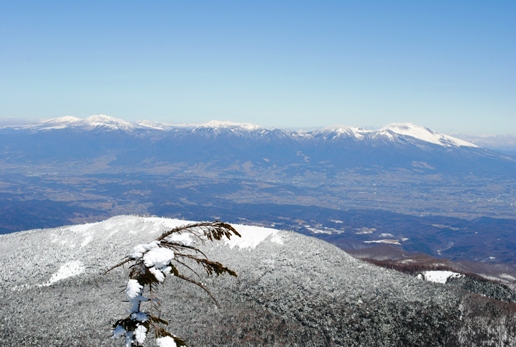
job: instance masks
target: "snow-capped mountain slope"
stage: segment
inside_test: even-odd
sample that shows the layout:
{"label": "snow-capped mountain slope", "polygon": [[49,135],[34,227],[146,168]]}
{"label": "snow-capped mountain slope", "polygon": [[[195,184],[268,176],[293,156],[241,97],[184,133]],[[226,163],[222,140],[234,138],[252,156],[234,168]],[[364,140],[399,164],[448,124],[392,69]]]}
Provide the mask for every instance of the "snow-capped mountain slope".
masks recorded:
{"label": "snow-capped mountain slope", "polygon": [[[353,258],[336,247],[315,239],[289,232],[238,225],[233,225],[243,237],[229,241],[200,245],[209,258],[220,262],[237,272],[238,278],[228,277],[202,278],[222,305],[217,309],[205,294],[188,284],[170,277],[160,291],[162,318],[170,321],[170,330],[182,337],[192,346],[272,346],[281,345],[324,346],[408,346],[421,345],[444,346],[470,346],[480,342],[488,347],[503,343],[511,346],[516,340],[513,315],[482,310],[484,299],[474,299],[457,290],[438,284],[428,283],[406,275],[376,267]],[[127,280],[127,270],[116,270],[106,275],[100,274],[130,252],[135,245],[148,242],[164,231],[184,222],[169,219],[120,216],[98,223],[24,232],[0,236],[0,283],[1,295],[0,345],[5,346],[121,346],[123,342],[110,339],[110,328],[116,319],[125,316],[124,294],[120,292]]]}
{"label": "snow-capped mountain slope", "polygon": [[71,116],[66,116],[42,121],[38,123],[30,124],[14,127],[13,128],[20,130],[26,130],[47,131],[51,130],[74,129],[92,130],[99,129],[109,131],[118,130],[127,131],[131,131],[137,128],[135,125],[120,119],[104,115],[93,115],[84,119]]}
{"label": "snow-capped mountain slope", "polygon": [[138,128],[143,130],[147,130],[170,131],[176,129],[195,129],[199,128],[224,129],[236,130],[251,131],[264,129],[258,125],[247,123],[238,123],[226,121],[212,121],[204,123],[194,124],[184,123],[186,124],[179,124],[167,123],[151,121],[144,120],[142,121],[138,121],[133,124]]}
{"label": "snow-capped mountain slope", "polygon": [[328,132],[337,134],[337,136],[351,137],[360,140],[364,139],[364,135],[370,132],[372,132],[360,128],[344,126],[343,127],[339,127],[335,129],[327,129]]}
{"label": "snow-capped mountain slope", "polygon": [[[375,141],[385,141],[394,143],[399,142],[404,142],[408,141],[413,143],[418,142],[427,143],[444,147],[479,147],[474,144],[468,142],[457,138],[439,133],[427,128],[410,123],[392,123],[378,130],[368,130],[360,128],[350,127],[340,127],[333,129],[327,129],[321,133],[325,133],[328,139],[343,138],[349,138],[358,141],[368,142]],[[316,138],[320,132],[314,131],[309,133]]]}
{"label": "snow-capped mountain slope", "polygon": [[475,144],[446,135],[438,133],[430,129],[410,123],[394,123],[372,133],[385,136],[391,139],[395,139],[395,135],[402,136],[407,136],[422,141],[446,147],[477,147]]}

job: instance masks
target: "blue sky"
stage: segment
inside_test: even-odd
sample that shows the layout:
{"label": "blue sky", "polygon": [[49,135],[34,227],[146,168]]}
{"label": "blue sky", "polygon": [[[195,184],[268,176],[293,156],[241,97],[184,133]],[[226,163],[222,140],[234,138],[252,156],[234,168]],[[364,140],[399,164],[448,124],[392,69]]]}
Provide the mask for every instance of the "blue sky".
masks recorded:
{"label": "blue sky", "polygon": [[305,128],[341,125],[380,127],[393,122],[412,122],[444,132],[516,134],[516,1],[158,1],[0,1],[0,118],[41,119],[68,115],[84,117],[94,114],[105,114],[131,121],[144,119],[180,123],[197,123],[216,119],[280,127]]}

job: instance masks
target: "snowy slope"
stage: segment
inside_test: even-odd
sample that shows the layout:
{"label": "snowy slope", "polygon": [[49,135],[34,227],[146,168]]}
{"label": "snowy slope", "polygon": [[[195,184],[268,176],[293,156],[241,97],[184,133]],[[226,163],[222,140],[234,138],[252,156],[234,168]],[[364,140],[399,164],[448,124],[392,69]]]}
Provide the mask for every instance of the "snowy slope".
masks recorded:
{"label": "snowy slope", "polygon": [[[370,130],[359,128],[345,126],[332,129],[325,130],[321,133],[326,133],[329,138],[350,138],[359,141],[371,141],[384,140],[390,142],[397,142],[401,140],[418,141],[431,144],[438,145],[442,147],[478,147],[472,143],[439,133],[427,128],[410,123],[392,123],[378,130]],[[320,132],[314,131],[309,133],[316,138]]]}
{"label": "snowy slope", "polygon": [[[143,242],[150,241],[165,231],[191,222],[181,220],[151,217],[146,218],[131,216],[120,216],[101,222],[44,230],[35,230],[7,235],[0,235],[0,243],[7,248],[1,256],[7,274],[30,274],[29,278],[22,276],[11,276],[0,284],[0,289],[5,289],[4,284],[8,283],[11,290],[29,287],[48,285],[67,278],[84,274],[97,274],[102,267],[108,267],[115,264],[132,250],[132,246]],[[234,225],[244,237],[224,241],[229,248],[252,249],[256,247],[267,239],[273,243],[281,244],[281,239],[275,236],[279,230],[240,225]],[[34,269],[34,262],[44,267]],[[49,273],[50,268],[54,269]]]}
{"label": "snowy slope", "polygon": [[377,133],[390,138],[394,138],[396,135],[407,136],[421,141],[435,144],[446,147],[478,147],[472,143],[450,136],[441,134],[427,128],[410,123],[393,123],[375,132]]}
{"label": "snowy slope", "polygon": [[51,130],[68,129],[68,128],[75,129],[91,130],[96,129],[101,129],[109,131],[117,130],[130,131],[137,127],[133,124],[120,119],[104,115],[93,115],[84,119],[71,116],[66,116],[42,121],[38,123],[19,126],[14,128],[22,130],[23,129],[45,131]]}
{"label": "snowy slope", "polygon": [[[202,278],[222,305],[218,309],[203,292],[172,278],[160,291],[162,317],[170,321],[170,329],[194,346],[408,346],[421,345],[444,346],[471,346],[478,332],[487,346],[496,345],[486,337],[487,330],[500,337],[508,346],[516,342],[512,317],[492,317],[489,324],[461,314],[461,310],[468,310],[468,298],[444,285],[430,283],[361,262],[333,246],[318,240],[290,232],[239,225],[234,225],[243,238],[201,246],[210,258],[221,262],[237,272],[238,277]],[[164,231],[186,222],[172,219],[119,216],[97,223],[23,232],[0,236],[0,285],[1,295],[0,346],[121,346],[123,342],[110,339],[110,327],[115,320],[126,315],[123,290],[127,281],[127,270],[116,270],[104,276],[102,272],[132,251],[135,245],[148,242]]]}
{"label": "snowy slope", "polygon": [[234,130],[253,131],[263,129],[263,128],[257,125],[249,123],[240,123],[225,121],[216,121],[216,120],[204,123],[195,124],[191,123],[183,123],[179,124],[158,122],[152,121],[142,120],[144,121],[138,121],[134,124],[137,128],[144,129],[148,129],[165,131],[169,131],[176,128],[183,129],[212,128],[210,129],[227,129]]}

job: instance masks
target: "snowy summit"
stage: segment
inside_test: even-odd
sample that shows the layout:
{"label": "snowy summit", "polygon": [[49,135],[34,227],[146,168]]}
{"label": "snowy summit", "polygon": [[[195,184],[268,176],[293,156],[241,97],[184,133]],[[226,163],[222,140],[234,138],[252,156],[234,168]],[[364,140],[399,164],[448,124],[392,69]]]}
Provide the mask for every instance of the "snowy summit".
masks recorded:
{"label": "snowy summit", "polygon": [[427,128],[410,123],[395,123],[385,126],[376,132],[388,137],[392,137],[396,135],[408,136],[423,141],[447,147],[453,146],[458,147],[464,146],[467,147],[477,147],[477,146],[469,142],[450,136],[439,133]]}
{"label": "snowy summit", "polygon": [[105,115],[93,115],[84,119],[71,116],[60,117],[42,121],[38,123],[25,125],[18,128],[22,129],[45,130],[51,130],[71,128],[81,128],[87,130],[99,129],[131,131],[137,127],[133,124],[123,120]]}

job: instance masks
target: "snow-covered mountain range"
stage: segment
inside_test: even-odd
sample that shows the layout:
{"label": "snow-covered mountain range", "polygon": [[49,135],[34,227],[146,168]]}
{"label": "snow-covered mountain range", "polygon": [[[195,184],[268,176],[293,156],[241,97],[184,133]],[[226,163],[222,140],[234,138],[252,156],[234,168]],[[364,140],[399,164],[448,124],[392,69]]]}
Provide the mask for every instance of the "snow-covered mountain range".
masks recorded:
{"label": "snow-covered mountain range", "polygon": [[210,129],[215,133],[225,132],[240,133],[257,133],[263,136],[268,136],[273,132],[283,132],[283,136],[288,136],[305,139],[310,138],[325,137],[329,139],[342,138],[347,138],[359,141],[384,140],[393,142],[402,141],[419,141],[446,147],[478,147],[474,144],[457,138],[436,132],[428,128],[409,123],[398,123],[390,124],[378,130],[366,130],[361,128],[347,127],[341,127],[309,131],[294,131],[263,128],[254,124],[213,121],[201,124],[175,124],[145,121],[130,123],[123,120],[104,115],[95,115],[84,119],[68,116],[45,120],[38,123],[3,127],[22,130],[44,131],[70,129],[91,131],[96,130],[133,132],[142,131],[156,131],[169,132],[186,129],[196,131]]}
{"label": "snow-covered mountain range", "polygon": [[[457,287],[431,283],[390,270],[377,267],[356,259],[328,243],[291,232],[238,225],[233,225],[243,237],[230,240],[199,245],[209,258],[220,262],[237,272],[237,278],[227,276],[202,278],[221,305],[217,309],[205,293],[172,277],[160,289],[161,317],[170,322],[170,329],[193,346],[401,346],[426,345],[430,346],[514,345],[516,341],[516,317],[512,305],[462,291]],[[150,217],[120,216],[96,223],[22,232],[0,236],[0,285],[1,295],[0,345],[8,347],[29,346],[121,346],[124,341],[115,341],[109,337],[112,324],[125,314],[126,305],[122,291],[127,281],[127,270],[119,269],[102,276],[104,271],[130,253],[135,245],[149,242],[163,232],[186,221]]]}
{"label": "snow-covered mountain range", "polygon": [[320,130],[300,131],[273,128],[269,129],[250,124],[240,124],[228,122],[211,122],[203,124],[182,124],[178,125],[143,121],[132,123],[102,115],[82,119],[71,117],[61,117],[33,124],[0,127],[0,160],[4,158],[13,164],[18,159],[25,165],[42,161],[96,160],[109,156],[115,159],[109,166],[128,166],[132,169],[166,163],[209,167],[214,169],[227,171],[270,175],[274,171],[295,171],[301,176],[306,170],[336,173],[343,169],[362,168],[375,171],[381,168],[455,173],[512,171],[516,164],[516,159],[503,154],[481,148],[469,142],[413,124],[392,124],[378,130],[368,130],[350,127],[341,127]]}

